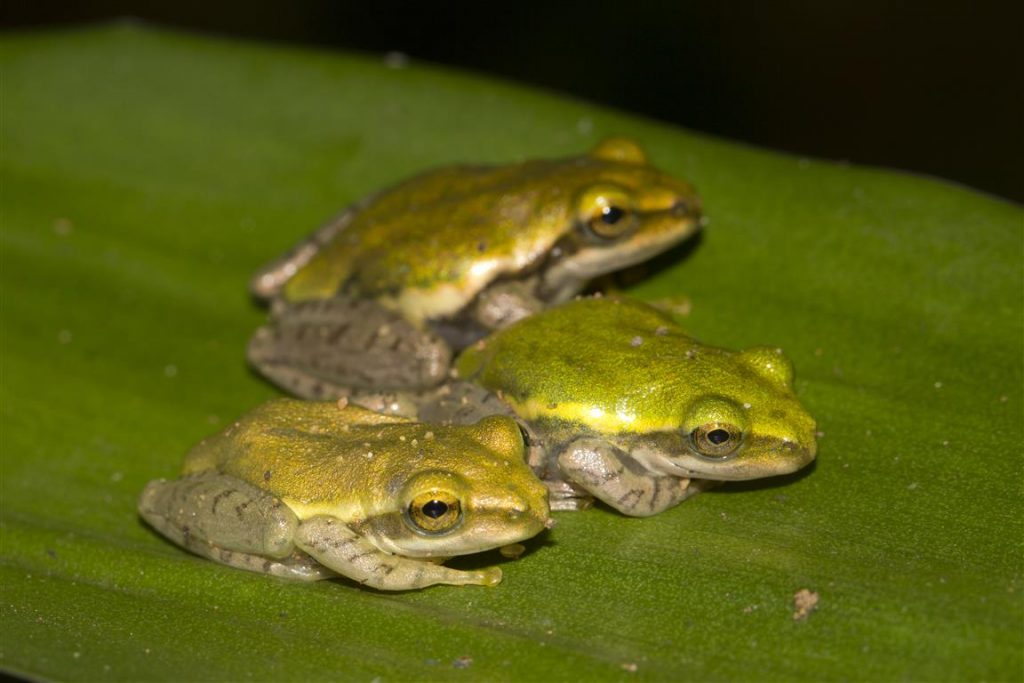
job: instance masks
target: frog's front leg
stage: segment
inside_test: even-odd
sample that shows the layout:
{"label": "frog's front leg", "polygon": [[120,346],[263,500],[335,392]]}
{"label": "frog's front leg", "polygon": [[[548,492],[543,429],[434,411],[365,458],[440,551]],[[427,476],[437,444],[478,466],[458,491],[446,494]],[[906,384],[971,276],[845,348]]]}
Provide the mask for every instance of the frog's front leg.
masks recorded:
{"label": "frog's front leg", "polygon": [[696,488],[691,488],[689,479],[653,472],[645,468],[625,453],[601,439],[580,438],[570,443],[558,456],[559,468],[567,478],[600,500],[626,515],[642,517],[656,514],[684,500],[695,492]]}
{"label": "frog's front leg", "polygon": [[233,567],[298,580],[319,580],[335,574],[295,549],[293,537],[299,523],[293,512],[277,498],[237,478],[211,471],[187,476],[171,481],[162,480],[150,481],[141,495],[138,507],[140,515],[155,529],[174,543],[196,554]]}
{"label": "frog's front leg", "polygon": [[545,306],[536,293],[537,282],[533,279],[497,283],[492,285],[478,295],[473,314],[475,321],[483,328],[491,331],[501,329],[521,319],[540,312]]}
{"label": "frog's front leg", "polygon": [[340,296],[329,299],[277,305],[267,325],[258,329],[248,346],[248,360],[259,372],[276,384],[302,398],[314,399],[337,398],[348,394],[351,388],[416,388],[434,386],[446,377],[451,357],[451,348],[442,339],[417,328],[407,320],[371,300]]}
{"label": "frog's front leg", "polygon": [[412,590],[436,584],[466,585],[473,584],[492,586],[500,582],[502,575],[500,568],[494,567],[471,571],[455,570],[430,561],[402,557],[382,551],[339,520],[329,516],[320,515],[301,521],[296,536],[296,545],[326,567],[361,583],[380,590]]}

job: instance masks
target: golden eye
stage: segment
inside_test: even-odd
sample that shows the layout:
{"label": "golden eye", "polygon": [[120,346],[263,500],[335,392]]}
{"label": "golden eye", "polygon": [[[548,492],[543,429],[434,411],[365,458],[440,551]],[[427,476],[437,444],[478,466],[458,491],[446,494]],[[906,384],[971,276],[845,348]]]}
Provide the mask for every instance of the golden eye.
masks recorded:
{"label": "golden eye", "polygon": [[631,229],[633,222],[630,212],[626,209],[613,205],[609,205],[600,209],[599,213],[590,219],[588,226],[592,233],[601,239],[614,239]]}
{"label": "golden eye", "polygon": [[630,196],[623,190],[613,186],[596,186],[588,189],[580,196],[580,219],[585,223],[589,237],[603,241],[618,238],[636,227],[636,215],[632,208]]}
{"label": "golden eye", "polygon": [[461,505],[458,499],[451,494],[443,491],[434,490],[418,494],[409,505],[407,512],[407,517],[414,527],[420,531],[431,534],[437,534],[446,532],[454,528],[462,519]]}
{"label": "golden eye", "polygon": [[738,447],[742,439],[742,433],[738,428],[730,424],[714,422],[699,426],[690,433],[694,446],[701,455],[712,458],[723,458],[733,453]]}

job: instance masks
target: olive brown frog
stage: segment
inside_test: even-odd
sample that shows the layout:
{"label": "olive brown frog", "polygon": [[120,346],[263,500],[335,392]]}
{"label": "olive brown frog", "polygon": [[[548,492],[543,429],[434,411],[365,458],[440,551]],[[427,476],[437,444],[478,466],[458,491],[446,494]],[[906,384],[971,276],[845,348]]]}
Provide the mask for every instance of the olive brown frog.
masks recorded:
{"label": "olive brown frog", "polygon": [[427,172],[359,202],[256,275],[250,287],[257,298],[271,302],[270,320],[253,335],[248,350],[249,362],[272,382],[297,395],[316,398],[339,394],[339,388],[412,389],[435,386],[447,378],[452,354],[490,333],[551,305],[570,300],[593,278],[639,263],[676,245],[699,230],[702,223],[700,201],[691,185],[654,168],[635,141],[614,137],[597,145],[590,153],[569,159],[533,160],[502,166],[455,166]]}
{"label": "olive brown frog", "polygon": [[197,554],[231,566],[297,580],[318,580],[342,575],[379,590],[409,590],[436,584],[497,584],[502,578],[498,567],[462,571],[441,565],[446,558],[514,545],[551,526],[546,489],[526,466],[520,427],[509,417],[493,416],[465,426],[430,425],[395,416],[382,415],[344,402],[310,402],[279,398],[259,406],[219,434],[200,443],[186,457],[182,478],[149,482],[139,500],[139,513],[150,525],[173,542]]}

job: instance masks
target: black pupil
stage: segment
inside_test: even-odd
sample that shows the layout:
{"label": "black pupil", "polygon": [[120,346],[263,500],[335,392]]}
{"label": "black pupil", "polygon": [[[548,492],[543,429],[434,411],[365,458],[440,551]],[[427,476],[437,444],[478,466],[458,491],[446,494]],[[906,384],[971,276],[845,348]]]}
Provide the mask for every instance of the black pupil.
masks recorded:
{"label": "black pupil", "polygon": [[622,219],[625,214],[625,211],[617,207],[611,206],[603,207],[601,218],[603,222],[609,225],[613,225]]}
{"label": "black pupil", "polygon": [[714,429],[707,434],[707,439],[713,444],[720,445],[729,440],[730,436],[727,430],[721,429]]}
{"label": "black pupil", "polygon": [[446,503],[438,500],[432,500],[423,505],[422,512],[427,516],[436,519],[444,515],[448,511],[449,507]]}

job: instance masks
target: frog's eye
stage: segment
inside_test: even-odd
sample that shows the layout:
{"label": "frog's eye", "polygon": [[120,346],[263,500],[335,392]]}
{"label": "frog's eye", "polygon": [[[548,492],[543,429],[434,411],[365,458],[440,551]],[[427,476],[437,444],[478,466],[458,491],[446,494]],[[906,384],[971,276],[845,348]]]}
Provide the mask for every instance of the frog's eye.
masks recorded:
{"label": "frog's eye", "polygon": [[588,226],[593,234],[600,238],[609,239],[615,238],[627,230],[630,222],[629,210],[613,205],[609,205],[601,208],[597,214],[590,219]]}
{"label": "frog's eye", "polygon": [[633,230],[636,225],[636,216],[629,193],[615,186],[596,186],[588,189],[580,197],[579,209],[581,222],[585,225],[589,236],[600,241],[605,241],[615,239]]}
{"label": "frog's eye", "polygon": [[439,534],[452,530],[461,520],[462,516],[461,505],[458,499],[450,493],[435,490],[418,494],[409,505],[407,512],[408,519],[417,530],[430,534]]}
{"label": "frog's eye", "polygon": [[733,425],[718,422],[714,422],[699,426],[691,432],[691,438],[694,446],[701,455],[711,458],[723,458],[732,454],[738,447],[742,439],[742,432]]}

